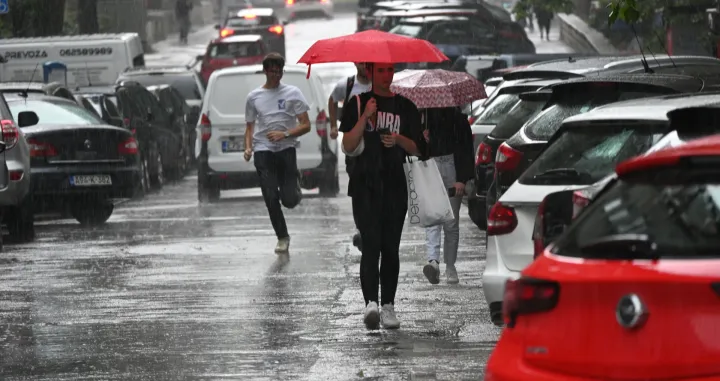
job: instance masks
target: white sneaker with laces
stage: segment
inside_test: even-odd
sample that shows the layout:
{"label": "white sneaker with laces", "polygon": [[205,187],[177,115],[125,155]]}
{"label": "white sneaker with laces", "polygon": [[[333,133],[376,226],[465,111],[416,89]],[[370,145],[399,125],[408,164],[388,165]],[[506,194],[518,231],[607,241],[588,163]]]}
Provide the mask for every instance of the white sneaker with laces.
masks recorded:
{"label": "white sneaker with laces", "polygon": [[440,281],[440,272],[439,265],[437,261],[431,260],[423,267],[423,272],[426,277],[431,284],[438,284]]}
{"label": "white sneaker with laces", "polygon": [[446,266],[446,273],[447,283],[450,284],[458,284],[459,280],[456,268],[453,266]]}
{"label": "white sneaker with laces", "polygon": [[382,306],[382,310],[380,315],[382,323],[384,328],[389,329],[398,329],[400,326],[400,322],[396,315],[393,304],[386,304]]}
{"label": "white sneaker with laces", "polygon": [[280,254],[288,253],[289,250],[290,238],[288,237],[284,238],[282,238],[278,240],[275,250],[275,253]]}
{"label": "white sneaker with laces", "polygon": [[380,314],[378,310],[378,306],[376,302],[370,302],[366,307],[364,313],[364,323],[367,329],[374,330],[379,328],[380,320]]}

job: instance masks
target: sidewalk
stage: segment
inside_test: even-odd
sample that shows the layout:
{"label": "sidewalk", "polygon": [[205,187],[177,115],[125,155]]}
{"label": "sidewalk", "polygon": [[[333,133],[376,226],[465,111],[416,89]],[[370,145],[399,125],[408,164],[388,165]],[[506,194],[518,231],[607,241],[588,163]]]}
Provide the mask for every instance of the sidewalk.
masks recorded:
{"label": "sidewalk", "polygon": [[166,40],[160,41],[152,45],[153,52],[145,55],[146,66],[182,65],[186,64],[194,59],[197,55],[204,54],[209,41],[218,35],[213,23],[212,25],[207,25],[194,27],[188,37],[188,45],[180,45],[178,33],[170,34]]}
{"label": "sidewalk", "polygon": [[534,20],[534,30],[531,32],[526,28],[527,35],[536,47],[536,53],[573,53],[572,49],[560,40],[559,30],[557,27],[557,22],[553,20],[550,31],[550,41],[543,39],[541,40],[538,26],[536,20]]}

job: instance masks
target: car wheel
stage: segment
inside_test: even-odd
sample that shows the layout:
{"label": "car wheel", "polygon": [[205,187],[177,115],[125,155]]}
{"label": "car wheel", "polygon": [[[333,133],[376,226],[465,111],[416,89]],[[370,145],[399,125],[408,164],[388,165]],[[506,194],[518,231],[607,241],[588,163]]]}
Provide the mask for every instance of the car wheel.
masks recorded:
{"label": "car wheel", "polygon": [[34,218],[34,208],[32,195],[27,195],[18,206],[12,208],[5,220],[12,242],[23,243],[31,242],[35,239]]}
{"label": "car wheel", "polygon": [[165,180],[164,172],[161,153],[160,155],[159,151],[156,156],[155,164],[156,172],[153,179],[153,186],[158,189],[160,189],[164,186]]}
{"label": "car wheel", "polygon": [[479,229],[484,231],[487,230],[487,216],[485,200],[480,200],[476,198],[474,199],[468,199],[468,214],[470,218],[473,222]]}
{"label": "car wheel", "polygon": [[89,226],[96,226],[104,224],[111,216],[114,210],[114,204],[109,200],[97,200],[89,202],[85,201],[76,203],[71,206],[71,213],[76,220],[82,225]]}

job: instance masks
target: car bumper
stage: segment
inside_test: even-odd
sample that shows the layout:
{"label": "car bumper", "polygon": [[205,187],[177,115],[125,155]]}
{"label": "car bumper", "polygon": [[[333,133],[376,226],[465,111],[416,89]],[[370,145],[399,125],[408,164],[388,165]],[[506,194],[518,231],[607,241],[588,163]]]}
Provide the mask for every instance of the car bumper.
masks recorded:
{"label": "car bumper", "polygon": [[[138,166],[116,166],[108,165],[88,166],[77,166],[50,167],[46,168],[40,167],[32,168],[32,180],[31,184],[33,195],[42,199],[54,199],[75,196],[97,196],[112,199],[128,199],[133,197],[141,182],[142,172]],[[110,175],[112,185],[92,186],[72,186],[69,179],[74,175]]]}
{"label": "car bumper", "polygon": [[487,238],[486,266],[482,274],[483,288],[483,292],[488,305],[495,303],[501,303],[503,300],[505,284],[508,279],[518,279],[520,275],[520,271],[514,271],[507,268],[500,255],[496,242],[495,237],[491,236]]}
{"label": "car bumper", "polygon": [[[2,170],[6,171],[5,176],[4,176],[7,180],[7,185],[0,187],[0,206],[4,207],[11,206],[18,206],[22,201],[30,192],[31,174],[24,171],[21,163],[9,161]],[[23,175],[19,180],[15,181],[9,179],[9,171],[23,171]]]}

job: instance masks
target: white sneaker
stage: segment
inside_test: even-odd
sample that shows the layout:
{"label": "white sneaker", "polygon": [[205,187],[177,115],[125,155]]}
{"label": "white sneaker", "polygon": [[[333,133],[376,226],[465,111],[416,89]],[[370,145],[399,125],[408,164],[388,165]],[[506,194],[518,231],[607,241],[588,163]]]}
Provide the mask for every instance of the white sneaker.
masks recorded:
{"label": "white sneaker", "polygon": [[459,280],[456,268],[453,266],[446,266],[446,273],[447,283],[450,284],[458,284]]}
{"label": "white sneaker", "polygon": [[282,238],[278,240],[275,250],[275,253],[279,254],[284,253],[288,253],[289,250],[290,238],[288,237],[284,238]]}
{"label": "white sneaker", "polygon": [[378,310],[378,306],[376,302],[369,302],[365,309],[364,316],[364,323],[367,329],[374,330],[379,328],[380,320],[380,314]]}
{"label": "white sneaker", "polygon": [[382,323],[384,328],[389,329],[398,329],[400,326],[400,322],[397,317],[394,308],[394,304],[386,304],[382,306],[382,310],[380,315]]}
{"label": "white sneaker", "polygon": [[423,267],[423,272],[426,277],[431,284],[438,284],[440,281],[440,272],[439,265],[437,261],[431,260]]}

